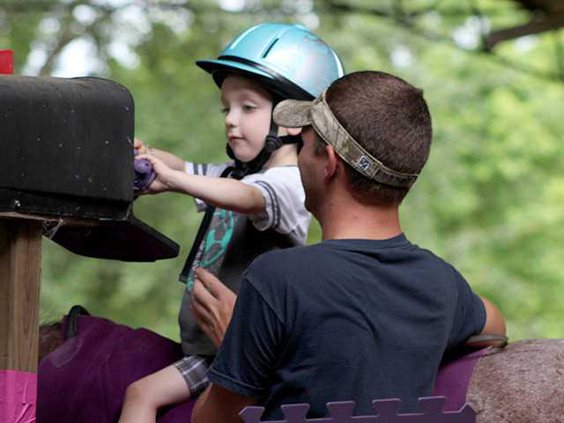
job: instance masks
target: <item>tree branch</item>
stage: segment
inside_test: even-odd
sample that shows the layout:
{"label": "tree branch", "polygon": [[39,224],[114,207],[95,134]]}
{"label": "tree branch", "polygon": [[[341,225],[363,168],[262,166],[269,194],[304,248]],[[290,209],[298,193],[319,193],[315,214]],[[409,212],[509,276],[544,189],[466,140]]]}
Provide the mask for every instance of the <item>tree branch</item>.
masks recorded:
{"label": "tree branch", "polygon": [[494,48],[498,43],[528,35],[538,34],[539,33],[564,27],[564,12],[560,12],[538,17],[523,25],[492,32],[486,39],[485,49],[490,50]]}

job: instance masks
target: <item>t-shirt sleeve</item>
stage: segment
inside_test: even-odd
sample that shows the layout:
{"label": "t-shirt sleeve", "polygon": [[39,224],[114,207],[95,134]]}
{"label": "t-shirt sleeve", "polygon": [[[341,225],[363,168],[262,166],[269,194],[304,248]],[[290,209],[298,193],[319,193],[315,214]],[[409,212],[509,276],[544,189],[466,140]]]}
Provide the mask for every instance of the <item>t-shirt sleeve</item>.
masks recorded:
{"label": "t-shirt sleeve", "polygon": [[312,217],[305,208],[305,195],[297,166],[287,166],[272,168],[263,173],[250,175],[241,181],[258,189],[263,195],[265,202],[265,209],[262,213],[249,217],[253,224],[258,230],[263,231],[271,228],[282,234],[289,234],[300,244],[305,244],[308,228]]}
{"label": "t-shirt sleeve", "polygon": [[240,395],[256,398],[261,396],[269,386],[270,378],[278,360],[282,345],[283,327],[281,320],[266,302],[248,279],[243,279],[241,288],[236,303],[232,319],[217,355],[207,375],[210,381]]}
{"label": "t-shirt sleeve", "polygon": [[[220,177],[221,173],[231,164],[229,163],[214,164],[202,163],[196,163],[185,161],[185,170],[187,174],[194,175],[200,175],[212,177]],[[194,197],[194,199],[198,213],[204,211],[208,207],[206,203],[200,199]]]}
{"label": "t-shirt sleeve", "polygon": [[450,335],[448,346],[450,348],[463,343],[470,337],[481,332],[485,325],[486,321],[486,312],[481,298],[473,292],[466,280],[453,267],[451,269],[454,275],[455,287],[455,311],[452,329]]}

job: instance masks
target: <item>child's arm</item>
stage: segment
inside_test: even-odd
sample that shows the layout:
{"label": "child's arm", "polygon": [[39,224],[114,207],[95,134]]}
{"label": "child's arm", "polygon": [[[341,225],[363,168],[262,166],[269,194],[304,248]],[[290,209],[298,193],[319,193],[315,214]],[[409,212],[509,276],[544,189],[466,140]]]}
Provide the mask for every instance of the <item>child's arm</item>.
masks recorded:
{"label": "child's arm", "polygon": [[180,373],[174,366],[171,365],[159,371],[145,377],[133,383],[127,388],[120,418],[118,423],[155,423],[158,409],[164,406],[184,401],[191,397],[187,384]]}
{"label": "child's arm", "polygon": [[162,150],[151,148],[146,144],[142,141],[136,138],[134,141],[134,146],[135,150],[139,155],[144,154],[150,154],[155,156],[161,160],[174,170],[183,171],[185,167],[185,163],[182,159],[175,155],[169,152]]}
{"label": "child's arm", "polygon": [[254,215],[263,211],[265,207],[265,201],[263,195],[258,189],[233,179],[212,177],[188,174],[184,171],[174,170],[161,160],[152,155],[141,155],[137,157],[150,160],[156,175],[156,179],[144,193],[153,194],[168,191],[184,193],[200,199],[207,203],[217,207],[249,215]]}

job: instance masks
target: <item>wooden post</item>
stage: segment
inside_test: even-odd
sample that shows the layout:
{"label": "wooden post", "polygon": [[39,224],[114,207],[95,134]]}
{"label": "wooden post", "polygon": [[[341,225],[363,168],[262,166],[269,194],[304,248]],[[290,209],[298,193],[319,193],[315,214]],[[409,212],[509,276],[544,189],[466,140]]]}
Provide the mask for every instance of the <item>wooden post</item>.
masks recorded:
{"label": "wooden post", "polygon": [[0,218],[0,396],[0,421],[5,422],[27,421],[31,423],[36,421],[38,350],[38,321],[41,259],[41,222],[33,220],[5,219]]}
{"label": "wooden post", "polygon": [[0,219],[0,370],[12,370],[36,373],[38,356],[38,325],[39,303],[41,256],[41,222],[32,220],[6,219]]}

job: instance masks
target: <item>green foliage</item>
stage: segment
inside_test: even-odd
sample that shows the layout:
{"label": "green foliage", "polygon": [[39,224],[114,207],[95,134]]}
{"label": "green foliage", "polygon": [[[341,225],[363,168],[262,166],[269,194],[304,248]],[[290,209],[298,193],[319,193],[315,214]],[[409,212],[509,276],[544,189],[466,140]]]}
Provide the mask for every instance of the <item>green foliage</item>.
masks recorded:
{"label": "green foliage", "polygon": [[[406,27],[376,14],[344,12],[336,14],[327,2],[319,2],[313,10],[297,13],[295,21],[321,22],[316,31],[341,54],[347,70],[377,69],[393,73],[423,88],[434,119],[434,143],[429,163],[402,209],[404,230],[413,241],[436,252],[459,268],[477,291],[497,303],[507,317],[511,338],[564,337],[560,322],[564,284],[560,268],[564,254],[564,142],[563,93],[562,85],[515,70],[489,55],[464,52],[441,39],[415,35],[429,29],[446,38],[468,23],[466,15],[432,13]],[[217,88],[207,74],[194,65],[196,59],[215,57],[229,39],[248,26],[266,20],[295,20],[288,2],[254,2],[253,13],[225,12],[207,2],[192,2],[184,30],[170,25],[175,9],[158,14],[147,11],[149,27],[131,46],[140,63],[132,68],[106,56],[107,76],[126,85],[134,95],[136,106],[136,136],[153,145],[194,161],[223,161],[225,140]],[[82,303],[94,313],[136,326],[146,326],[172,337],[177,337],[176,316],[183,287],[176,279],[200,221],[190,198],[175,193],[137,199],[134,214],[181,244],[180,258],[152,264],[139,264],[101,261],[75,256],[46,240],[44,244],[43,285],[41,303],[41,318],[56,319],[75,303]],[[30,11],[9,15],[0,24],[0,44],[16,49],[19,70],[35,39],[42,13]],[[510,43],[498,46],[500,54],[524,63],[547,66],[555,60],[553,37],[540,36],[529,38],[526,44]],[[507,2],[480,0],[473,3],[493,15],[489,23],[499,28],[524,21],[526,12],[516,10]],[[371,8],[379,2],[357,0],[343,3]],[[316,243],[320,238],[319,226],[313,223],[309,240]],[[110,24],[101,42],[109,42],[118,29]],[[412,2],[413,10],[425,9],[430,1]],[[458,7],[459,3],[453,0],[440,2],[449,7]],[[107,55],[107,44],[98,51]]]}

